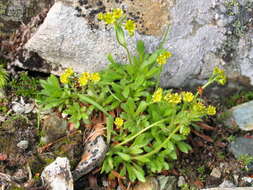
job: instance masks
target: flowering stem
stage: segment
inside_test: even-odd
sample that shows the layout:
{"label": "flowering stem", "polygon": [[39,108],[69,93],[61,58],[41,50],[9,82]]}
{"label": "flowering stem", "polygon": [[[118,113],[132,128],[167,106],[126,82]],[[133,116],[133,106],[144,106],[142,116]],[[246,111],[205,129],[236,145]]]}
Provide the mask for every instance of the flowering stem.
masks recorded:
{"label": "flowering stem", "polygon": [[143,158],[151,156],[156,153],[159,152],[162,147],[167,143],[168,143],[168,142],[176,132],[180,129],[180,124],[179,126],[174,129],[174,130],[165,141],[152,151],[143,155],[132,157],[132,159],[140,160],[138,159]]}
{"label": "flowering stem", "polygon": [[167,120],[168,119],[163,119],[161,120],[160,120],[154,123],[143,129],[137,133],[133,136],[118,144],[113,147],[116,148],[124,144],[125,144],[134,139],[141,134],[151,128]]}
{"label": "flowering stem", "polygon": [[161,65],[159,69],[159,75],[158,73],[157,77],[156,81],[157,79],[156,84],[156,90],[160,85],[160,83],[161,73],[163,69],[164,65]]}

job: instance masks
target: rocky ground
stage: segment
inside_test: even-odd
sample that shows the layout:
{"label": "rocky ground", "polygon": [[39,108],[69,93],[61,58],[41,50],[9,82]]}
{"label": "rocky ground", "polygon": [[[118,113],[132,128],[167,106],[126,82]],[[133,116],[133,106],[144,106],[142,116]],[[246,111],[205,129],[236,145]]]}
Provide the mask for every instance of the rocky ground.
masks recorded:
{"label": "rocky ground", "polygon": [[[252,108],[253,93],[252,89],[253,33],[253,2],[249,0],[212,0],[208,1],[198,0],[125,1],[87,0],[61,0],[54,2],[50,0],[44,0],[39,3],[37,0],[10,0],[0,3],[0,63],[7,68],[9,75],[9,81],[5,88],[0,90],[0,188],[5,189],[27,189],[40,190],[47,189],[46,185],[56,186],[63,183],[69,189],[84,190],[92,189],[143,190],[172,190],[176,189],[185,190],[204,189],[216,187],[236,189],[242,186],[244,190],[253,188],[253,163]],[[66,115],[54,110],[47,112],[42,111],[35,100],[40,89],[39,79],[48,77],[48,73],[60,74],[62,70],[70,65],[78,72],[85,71],[91,72],[103,69],[107,65],[106,54],[113,52],[117,59],[124,61],[123,51],[116,44],[111,28],[98,22],[95,18],[97,14],[115,7],[119,7],[124,9],[128,17],[136,21],[138,30],[135,39],[128,39],[131,51],[133,51],[136,40],[143,39],[149,51],[153,50],[161,40],[162,35],[167,25],[171,26],[169,38],[164,45],[173,53],[171,63],[167,64],[161,78],[162,87],[173,87],[178,89],[187,88],[193,89],[196,85],[203,84],[215,65],[225,69],[228,75],[229,82],[225,88],[212,88],[212,95],[207,92],[203,95],[207,102],[211,102],[218,107],[217,117],[207,118],[202,122],[192,125],[192,132],[187,141],[192,146],[192,151],[188,154],[178,153],[178,160],[173,163],[173,169],[156,174],[148,178],[146,183],[140,183],[130,184],[128,180],[121,177],[116,173],[110,176],[100,174],[100,164],[108,148],[99,130],[99,124],[97,128],[92,127],[76,129],[67,121]],[[95,123],[104,122],[103,115],[93,119]],[[57,178],[57,183],[52,181]]]}
{"label": "rocky ground", "polygon": [[[90,144],[86,141],[91,131],[82,128],[79,130],[74,130],[61,113],[53,112],[48,113],[40,112],[39,108],[34,99],[38,94],[39,87],[38,79],[46,77],[37,73],[29,73],[37,76],[35,78],[27,73],[21,72],[12,76],[8,84],[2,93],[1,97],[0,124],[0,179],[2,187],[6,188],[10,185],[18,187],[23,187],[27,189],[46,189],[40,179],[40,176],[47,176],[45,167],[54,162],[57,157],[65,157],[69,159],[63,163],[70,168],[66,172],[72,171],[74,179],[70,186],[74,184],[75,189],[120,189],[124,190],[128,187],[128,183],[126,179],[114,178],[99,174],[100,166],[99,164],[101,156],[108,146],[103,146],[103,140],[92,140]],[[168,190],[181,189],[185,190],[189,189],[199,189],[215,187],[249,187],[253,186],[253,163],[252,134],[251,130],[252,106],[250,92],[243,92],[238,96],[234,95],[225,100],[228,100],[219,106],[219,114],[214,118],[210,118],[200,123],[196,123],[192,128],[192,133],[187,140],[193,149],[189,154],[180,153],[177,160],[173,165],[173,169],[159,173],[148,178],[146,183],[131,184],[131,188],[135,190],[147,189]],[[87,150],[96,153],[90,158],[85,157]],[[84,166],[86,171],[84,177],[79,174]],[[249,102],[248,103],[235,107],[234,106],[245,101]],[[233,106],[229,112],[224,112]],[[6,175],[11,179],[8,182]],[[216,102],[223,102],[222,98],[220,100]]]}

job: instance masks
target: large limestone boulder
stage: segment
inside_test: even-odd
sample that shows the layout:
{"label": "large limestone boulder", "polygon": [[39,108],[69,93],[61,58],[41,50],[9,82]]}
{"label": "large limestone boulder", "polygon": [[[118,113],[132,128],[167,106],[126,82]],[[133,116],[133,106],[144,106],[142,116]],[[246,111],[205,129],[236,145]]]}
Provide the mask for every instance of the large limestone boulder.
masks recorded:
{"label": "large limestone boulder", "polygon": [[134,50],[136,40],[140,39],[144,40],[149,51],[154,50],[159,43],[167,25],[170,24],[171,28],[168,39],[164,45],[173,53],[173,57],[169,60],[161,77],[161,84],[165,87],[180,87],[199,84],[205,81],[212,71],[214,66],[218,66],[224,68],[228,73],[229,78],[247,85],[253,84],[253,70],[251,69],[253,62],[253,49],[252,45],[253,35],[252,24],[251,26],[253,2],[250,0],[239,1],[219,0],[211,0],[207,1],[199,0],[139,0],[133,1],[129,0],[121,1],[91,0],[59,0],[54,5],[49,12],[44,22],[30,40],[27,42],[23,56],[16,60],[16,64],[26,68],[57,74],[60,74],[64,68],[71,66],[78,72],[88,71],[93,72],[103,69],[109,63],[106,59],[107,54],[112,52],[115,57],[120,61],[126,61],[124,50],[117,45],[114,34],[111,28],[97,22],[95,18],[98,13],[116,7],[120,7],[126,10],[128,17],[134,19],[138,24],[138,31],[136,37],[128,39],[130,50]]}

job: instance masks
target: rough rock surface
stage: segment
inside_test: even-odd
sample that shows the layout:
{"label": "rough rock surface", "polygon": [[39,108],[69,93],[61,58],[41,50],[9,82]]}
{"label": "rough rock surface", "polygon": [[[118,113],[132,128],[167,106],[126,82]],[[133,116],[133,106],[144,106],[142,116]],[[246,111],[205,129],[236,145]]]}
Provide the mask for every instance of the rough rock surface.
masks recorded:
{"label": "rough rock surface", "polygon": [[228,113],[229,117],[226,119],[225,124],[228,126],[235,126],[233,127],[239,126],[240,129],[245,131],[249,131],[253,130],[253,111],[252,113],[253,107],[253,101],[251,101],[234,107],[229,110]]}
{"label": "rough rock surface", "polygon": [[86,143],[82,157],[81,161],[79,163],[73,172],[73,178],[75,181],[77,180],[81,177],[88,173],[96,167],[99,166],[104,159],[105,156],[108,149],[108,145],[105,142],[102,136],[98,136],[97,138]]}
{"label": "rough rock surface", "polygon": [[30,18],[36,15],[45,8],[49,8],[50,6],[54,1],[55,0],[3,0],[1,1],[0,2],[0,36],[4,36],[9,34],[13,32],[19,27],[21,23],[25,23],[29,22]]}
{"label": "rough rock surface", "polygon": [[[165,87],[179,87],[199,84],[206,80],[215,66],[224,67],[228,73],[229,78],[235,79],[235,81],[247,84],[253,84],[252,60],[253,56],[252,41],[252,31],[251,18],[253,4],[251,0],[241,2],[237,1],[213,0],[208,1],[196,0],[179,0],[175,1],[169,0],[154,1],[148,0],[140,1],[117,1],[113,4],[106,1],[91,0],[83,1],[79,6],[76,0],[57,1],[49,12],[47,17],[34,36],[28,42],[25,47],[28,52],[36,53],[36,56],[42,57],[49,65],[41,71],[60,74],[63,68],[71,66],[78,72],[87,71],[92,72],[103,69],[109,63],[106,59],[106,55],[111,52],[115,55],[118,60],[125,60],[125,55],[122,48],[119,48],[115,40],[114,35],[110,27],[98,24],[95,18],[97,13],[107,10],[113,7],[120,7],[125,9],[129,17],[137,21],[139,34],[133,39],[127,39],[130,45],[130,49],[133,50],[136,39],[144,39],[149,51],[154,49],[159,43],[163,32],[167,24],[171,24],[171,29],[168,40],[165,45],[174,55],[167,64],[161,78],[161,84]],[[28,67],[30,59],[23,60]],[[79,11],[74,10],[77,5]],[[155,20],[159,17],[159,22]],[[160,15],[155,17],[151,15]],[[39,70],[41,68],[32,68]]]}
{"label": "rough rock surface", "polygon": [[238,137],[239,138],[235,138],[237,139],[231,143],[229,148],[232,153],[233,153],[236,158],[240,158],[238,157],[246,155],[253,156],[253,140],[252,138]]}
{"label": "rough rock surface", "polygon": [[74,188],[72,176],[70,169],[70,167],[69,160],[66,158],[62,158],[58,157],[55,161],[46,167],[43,171],[41,176],[42,180],[47,186],[49,190],[60,190],[58,189],[65,190],[73,190]]}

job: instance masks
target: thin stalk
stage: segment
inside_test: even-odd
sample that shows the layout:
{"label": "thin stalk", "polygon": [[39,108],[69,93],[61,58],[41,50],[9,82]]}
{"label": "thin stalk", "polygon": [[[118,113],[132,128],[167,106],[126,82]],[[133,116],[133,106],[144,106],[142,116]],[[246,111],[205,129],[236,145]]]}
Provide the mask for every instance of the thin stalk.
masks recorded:
{"label": "thin stalk", "polygon": [[164,34],[161,42],[159,46],[158,45],[158,49],[159,49],[163,48],[164,44],[167,39],[170,27],[168,26],[170,25],[168,25],[166,30]]}
{"label": "thin stalk", "polygon": [[124,141],[114,146],[114,148],[116,148],[127,143],[131,141],[144,132],[153,127],[167,120],[168,119],[163,119],[161,120],[156,122],[143,129],[137,133],[133,136],[128,139],[127,139]]}
{"label": "thin stalk", "polygon": [[156,153],[159,152],[159,151],[172,137],[180,128],[180,124],[179,126],[174,129],[174,130],[165,141],[152,151],[143,155],[138,156],[134,157],[131,158],[134,159],[138,160],[138,159],[147,157],[151,156]]}
{"label": "thin stalk", "polygon": [[156,88],[154,89],[157,89],[160,85],[161,73],[163,70],[164,65],[161,65],[159,69],[159,75],[158,73],[157,77],[156,81],[157,79],[156,84]]}

